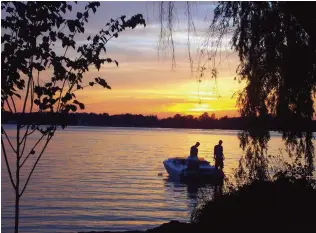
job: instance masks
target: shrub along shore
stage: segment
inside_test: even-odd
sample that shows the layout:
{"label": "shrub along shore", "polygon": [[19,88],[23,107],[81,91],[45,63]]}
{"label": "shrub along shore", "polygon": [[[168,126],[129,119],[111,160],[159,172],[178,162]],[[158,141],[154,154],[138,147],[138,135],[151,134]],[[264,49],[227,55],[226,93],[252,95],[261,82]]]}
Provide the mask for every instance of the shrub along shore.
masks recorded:
{"label": "shrub along shore", "polygon": [[[210,201],[206,201],[200,209],[193,211],[191,218],[191,223],[185,223],[176,221],[172,221],[165,223],[158,227],[144,231],[124,231],[124,233],[176,233],[174,232],[187,233],[236,232],[315,232],[316,189],[315,180],[288,178],[280,178],[274,181],[253,181],[249,184],[243,186],[230,191],[222,195],[216,196]],[[97,233],[119,233],[121,232],[100,231]]]}

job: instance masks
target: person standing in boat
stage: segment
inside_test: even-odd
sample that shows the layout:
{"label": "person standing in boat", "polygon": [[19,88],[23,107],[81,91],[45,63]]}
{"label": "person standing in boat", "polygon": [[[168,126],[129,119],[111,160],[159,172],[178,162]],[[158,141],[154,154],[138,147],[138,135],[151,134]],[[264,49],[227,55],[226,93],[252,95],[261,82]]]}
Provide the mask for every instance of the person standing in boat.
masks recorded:
{"label": "person standing in boat", "polygon": [[218,145],[215,145],[214,150],[214,154],[215,166],[217,169],[221,168],[219,169],[223,170],[224,164],[223,162],[225,158],[223,152],[223,147],[222,145],[223,141],[221,140],[220,139]]}
{"label": "person standing in boat", "polygon": [[198,148],[200,144],[201,143],[197,142],[196,143],[195,145],[191,147],[190,152],[190,154],[187,159],[188,165],[188,169],[195,170],[195,169],[199,169],[199,165],[198,152]]}

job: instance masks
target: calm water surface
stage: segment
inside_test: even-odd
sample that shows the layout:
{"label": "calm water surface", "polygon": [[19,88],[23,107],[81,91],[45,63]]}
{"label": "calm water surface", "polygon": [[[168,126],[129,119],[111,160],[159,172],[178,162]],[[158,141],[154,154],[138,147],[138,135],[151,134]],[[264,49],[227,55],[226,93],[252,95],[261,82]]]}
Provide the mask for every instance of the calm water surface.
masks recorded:
{"label": "calm water surface", "polygon": [[[211,161],[213,148],[220,138],[224,141],[225,167],[224,172],[229,173],[235,168],[242,153],[237,136],[238,131],[226,130],[165,129],[124,128],[71,127],[58,131],[41,159],[23,196],[21,202],[20,218],[21,232],[70,232],[100,230],[127,230],[138,229],[142,230],[157,226],[172,219],[183,221],[189,221],[192,210],[207,188],[211,191],[213,187],[191,187],[175,181],[169,180],[162,163],[164,159],[173,156],[187,156],[190,148],[197,140],[201,143],[199,150],[199,156]],[[13,232],[14,218],[14,208],[13,189],[9,181],[3,155],[2,158],[1,199],[2,203],[1,212],[2,232]],[[273,132],[270,143],[269,153],[274,154],[282,147],[281,136]],[[14,138],[15,132],[12,126],[5,126],[11,138]],[[25,173],[31,167],[27,162],[24,167]],[[32,137],[29,142],[35,142],[36,137]],[[157,175],[163,173],[162,177]]]}

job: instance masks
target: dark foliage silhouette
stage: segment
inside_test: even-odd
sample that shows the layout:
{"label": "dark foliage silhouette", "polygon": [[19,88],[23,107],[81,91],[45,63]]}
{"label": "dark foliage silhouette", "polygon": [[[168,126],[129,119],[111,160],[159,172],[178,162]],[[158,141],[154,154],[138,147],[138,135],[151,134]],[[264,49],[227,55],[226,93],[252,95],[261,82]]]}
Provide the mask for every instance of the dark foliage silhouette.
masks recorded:
{"label": "dark foliage silhouette", "polygon": [[311,214],[316,206],[316,190],[314,184],[303,181],[299,179],[292,180],[279,178],[275,181],[255,181],[223,195],[216,196],[213,200],[205,203],[202,207],[193,212],[192,218],[192,222],[197,223],[201,229],[208,229],[211,223],[212,230],[206,230],[201,232],[282,232],[314,232],[313,222],[314,216]]}
{"label": "dark foliage silhouette", "polygon": [[[4,156],[11,183],[15,192],[15,233],[19,228],[19,202],[39,161],[52,137],[54,136],[57,126],[65,127],[67,123],[67,115],[71,112],[75,112],[79,109],[84,109],[85,105],[76,99],[75,91],[97,84],[108,89],[112,89],[103,78],[97,77],[93,80],[85,80],[84,75],[93,66],[99,70],[104,63],[115,63],[118,67],[118,62],[110,58],[105,58],[107,42],[116,37],[123,31],[129,28],[133,29],[138,25],[145,25],[145,21],[141,14],[135,15],[128,19],[124,16],[113,19],[95,34],[87,36],[87,43],[80,45],[76,43],[76,36],[85,32],[85,28],[91,14],[95,13],[100,4],[99,2],[91,2],[86,4],[83,12],[77,12],[75,19],[69,19],[67,13],[71,12],[74,3],[64,2],[33,2],[1,2],[2,17],[1,22],[3,33],[1,39],[2,48],[1,57],[1,110],[3,115],[5,110],[14,115],[15,122],[17,126],[16,143],[12,143],[5,130],[1,127],[2,152]],[[26,179],[25,183],[21,183],[21,169],[26,169],[25,162],[31,157],[36,158]],[[31,134],[40,135],[38,140],[28,151],[27,139]],[[11,151],[15,156],[15,164],[9,163],[8,155]],[[64,50],[61,54],[57,53],[59,44]],[[40,116],[49,116],[44,123]],[[53,71],[52,75],[48,75],[43,71]],[[69,51],[77,55],[69,55]]]}
{"label": "dark foliage silhouette", "polygon": [[[242,116],[256,116],[265,118],[269,113],[290,125],[298,125],[305,121],[311,122],[314,115],[313,98],[315,94],[316,74],[315,66],[316,62],[316,51],[310,37],[290,11],[285,10],[286,3],[278,2],[221,2],[214,11],[215,15],[212,25],[216,31],[220,28],[233,27],[232,47],[239,54],[240,64],[237,71],[240,80],[247,80],[247,86],[239,95],[238,102]],[[311,173],[313,169],[314,148],[310,140],[312,138],[310,134],[294,130],[283,130],[283,137],[287,145],[296,150],[298,156],[305,155],[305,159]],[[266,148],[267,136],[268,132],[263,135],[255,135],[246,131],[242,138],[248,137],[253,150],[261,150],[260,154],[263,155],[262,151]],[[252,156],[247,156],[245,161],[249,165],[258,161],[259,168],[262,161],[257,157],[258,151]]]}
{"label": "dark foliage silhouette", "polygon": [[[312,134],[303,130],[300,126],[303,122],[311,124],[315,113],[313,108],[316,86],[316,40],[314,27],[316,20],[313,12],[316,4],[311,2],[233,2],[228,1],[215,3],[214,17],[206,31],[205,40],[200,47],[196,67],[200,74],[197,78],[200,83],[205,76],[217,79],[217,64],[223,62],[217,60],[221,55],[221,46],[224,36],[230,35],[232,50],[238,54],[240,63],[237,69],[237,80],[246,82],[246,86],[238,95],[238,103],[241,116],[264,118],[270,115],[277,119],[279,124],[276,129],[281,131],[286,145],[290,150],[296,150],[296,156],[305,160],[310,174],[313,170],[314,148],[311,142]],[[252,133],[257,130],[262,131],[259,121],[253,131],[241,133],[241,139],[251,143],[247,146],[243,147],[247,155],[242,166],[255,169],[260,169],[260,179],[267,176],[261,173],[266,169],[260,168],[260,164],[265,165],[263,158],[269,132]],[[173,47],[170,51],[174,52],[174,45],[172,36],[174,15],[176,11],[176,3],[161,4],[161,40]],[[188,2],[186,12],[188,19],[188,47],[190,51],[190,34],[194,33],[194,21],[190,15],[190,6]],[[193,59],[189,51],[190,66],[193,67]],[[168,27],[164,23],[165,15]],[[258,160],[258,167],[253,165]],[[265,147],[259,149],[261,144]],[[255,154],[249,156],[250,152]],[[260,139],[260,135],[265,135]],[[256,170],[251,173],[256,174]],[[166,5],[168,10],[164,9]]]}
{"label": "dark foliage silhouette", "polygon": [[[314,166],[313,125],[313,120],[315,116],[314,103],[316,87],[316,39],[315,28],[316,18],[314,12],[316,4],[312,2],[215,2],[214,17],[207,30],[205,42],[201,47],[197,65],[201,75],[197,76],[199,83],[208,73],[211,78],[215,77],[220,49],[221,43],[225,35],[230,35],[232,48],[238,55],[240,63],[237,69],[237,80],[246,82],[246,87],[238,95],[238,104],[242,118],[253,121],[239,133],[240,145],[245,151],[245,155],[241,159],[233,180],[236,182],[227,193],[208,203],[193,216],[193,220],[207,227],[211,225],[215,232],[269,232],[273,231],[282,232],[314,232],[313,217],[311,212],[315,205],[315,185],[313,177]],[[267,148],[270,137],[269,129],[281,131],[289,156],[294,159],[294,163],[287,163],[282,167],[274,167],[272,170],[278,177],[271,177],[271,159],[267,154]],[[170,3],[168,7],[169,11],[161,10],[162,17],[165,12],[169,12],[167,21],[172,21],[175,10],[175,3]],[[187,3],[188,25],[188,35],[192,32],[192,17],[190,17],[190,7]],[[162,29],[169,30],[165,37],[167,44],[172,38],[172,23],[170,27],[165,28],[162,23]],[[271,124],[269,118],[273,119],[275,128],[268,128]],[[189,57],[191,68],[193,60],[189,51]],[[216,47],[210,51],[209,47]],[[169,44],[174,48],[174,43]]]}
{"label": "dark foliage silhouette", "polygon": [[[191,115],[183,115],[177,114],[174,116],[160,119],[154,115],[128,114],[110,115],[106,113],[99,114],[93,113],[70,113],[66,115],[58,115],[51,113],[43,112],[41,113],[25,114],[23,120],[25,124],[32,124],[32,122],[37,122],[40,124],[45,124],[48,122],[60,122],[61,124],[77,126],[101,126],[124,127],[148,127],[171,128],[185,128],[208,129],[233,129],[237,130],[246,129],[252,130],[247,133],[258,134],[260,134],[254,126],[260,124],[262,128],[261,134],[269,130],[289,130],[308,131],[312,132],[316,131],[316,121],[306,122],[299,125],[287,125],[275,118],[271,116],[265,119],[264,121],[255,117],[231,117],[211,118],[205,119],[200,117],[206,114],[204,113],[198,117],[194,117]],[[13,114],[9,112],[2,112],[2,124],[15,124],[19,114]],[[239,134],[240,139],[244,138],[244,140],[248,138],[242,133]],[[266,135],[267,138],[260,144],[267,143],[270,135]],[[240,141],[245,148],[248,142],[248,141]]]}

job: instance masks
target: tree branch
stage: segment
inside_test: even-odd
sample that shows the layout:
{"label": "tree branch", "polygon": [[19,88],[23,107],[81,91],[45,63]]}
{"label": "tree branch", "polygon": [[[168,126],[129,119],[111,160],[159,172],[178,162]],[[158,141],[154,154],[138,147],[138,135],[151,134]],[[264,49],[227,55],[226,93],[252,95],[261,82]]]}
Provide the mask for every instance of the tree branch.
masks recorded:
{"label": "tree branch", "polygon": [[1,125],[1,129],[2,131],[5,135],[9,143],[9,144],[14,152],[16,153],[16,151],[11,143],[11,142],[7,134],[2,126]]}
{"label": "tree branch", "polygon": [[28,97],[29,93],[31,78],[32,77],[29,77],[27,87],[27,88],[26,92],[27,90],[26,94],[23,106],[23,110],[22,113],[25,113],[25,110]]}
{"label": "tree branch", "polygon": [[26,132],[23,137],[20,143],[21,144],[22,144],[24,139],[28,136],[35,132],[36,130],[36,128],[29,133],[28,132],[30,125],[27,125],[27,129]]}
{"label": "tree branch", "polygon": [[12,96],[10,96],[11,100],[12,101],[15,112],[16,113],[17,112],[16,109],[15,103]]}
{"label": "tree branch", "polygon": [[[19,195],[20,198],[23,194],[31,177],[33,172],[34,172],[34,170],[42,155],[48,144],[52,137],[53,136],[48,136],[47,140],[44,146],[37,159],[31,171],[23,188],[20,194]],[[55,132],[56,128],[56,126],[54,130],[53,132]]]}
{"label": "tree branch", "polygon": [[2,137],[1,136],[1,141],[3,152],[3,154],[5,159],[6,165],[9,175],[11,183],[14,189],[16,189],[16,186],[13,179],[9,163],[8,164],[7,154],[5,149],[4,144]]}
{"label": "tree branch", "polygon": [[[32,112],[33,106],[34,102],[33,104],[34,98],[34,81],[32,77],[31,90],[31,100],[30,113]],[[38,74],[39,75],[39,71]],[[39,76],[38,77],[39,80]]]}
{"label": "tree branch", "polygon": [[[43,134],[33,147],[22,163],[20,166],[21,168],[23,165],[29,157],[31,154],[31,153],[36,147],[43,138],[45,135],[46,134]],[[23,149],[24,151],[24,148]],[[22,158],[22,155],[21,156]]]}
{"label": "tree branch", "polygon": [[28,132],[30,126],[28,125],[27,124],[27,128],[26,132],[23,137],[21,141],[21,145],[22,144],[24,139],[24,142],[22,150],[20,157],[20,159],[23,155],[27,139],[27,135],[28,136],[32,134],[36,131],[36,128],[34,129],[29,133]]}
{"label": "tree branch", "polygon": [[6,98],[5,100],[7,103],[9,109],[12,114],[13,112],[8,100]]}

